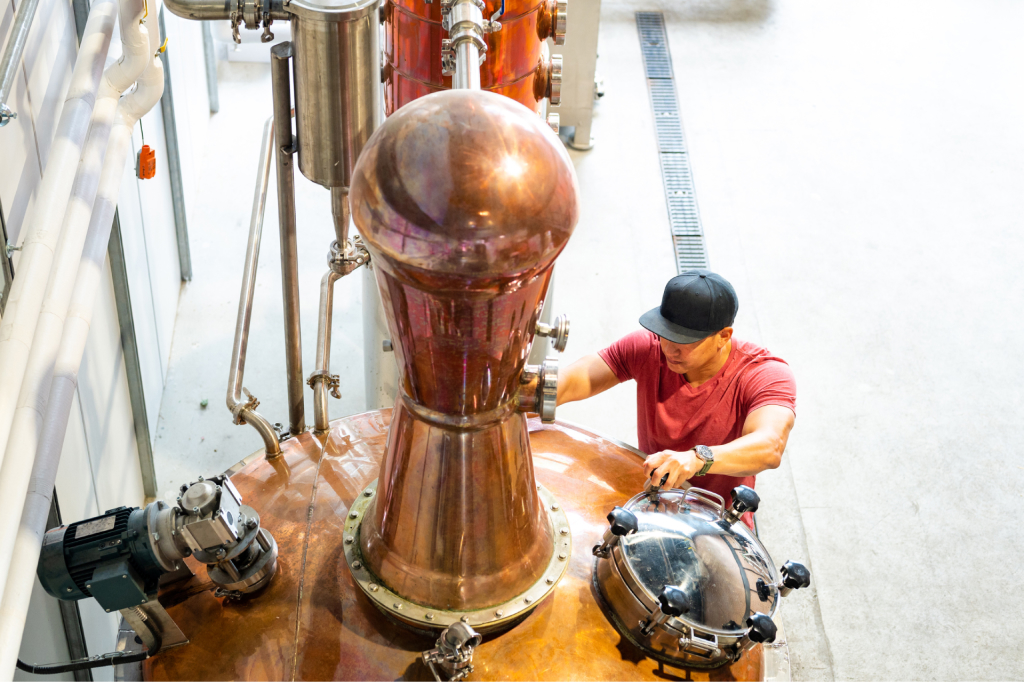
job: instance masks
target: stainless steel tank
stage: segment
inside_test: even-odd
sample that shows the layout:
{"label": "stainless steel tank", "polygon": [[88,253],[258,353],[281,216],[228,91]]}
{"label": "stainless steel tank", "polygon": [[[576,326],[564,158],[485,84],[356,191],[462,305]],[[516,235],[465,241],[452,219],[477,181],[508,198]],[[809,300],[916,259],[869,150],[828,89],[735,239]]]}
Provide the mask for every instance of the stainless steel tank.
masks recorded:
{"label": "stainless steel tank", "polygon": [[299,170],[309,179],[328,188],[349,186],[356,159],[381,119],[379,29],[379,0],[293,0],[289,4],[294,58],[295,108]]}

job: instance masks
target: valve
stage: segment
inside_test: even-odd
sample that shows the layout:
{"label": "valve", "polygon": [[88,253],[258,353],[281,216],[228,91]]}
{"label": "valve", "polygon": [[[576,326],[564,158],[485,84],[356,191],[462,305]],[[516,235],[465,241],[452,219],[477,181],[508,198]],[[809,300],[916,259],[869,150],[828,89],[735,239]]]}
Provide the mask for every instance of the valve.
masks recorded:
{"label": "valve", "polygon": [[482,641],[482,636],[467,624],[461,621],[457,621],[441,632],[434,649],[422,652],[422,657],[437,681],[443,680],[457,682],[466,678],[474,669],[472,663],[473,651]]}
{"label": "valve", "polygon": [[560,126],[560,117],[559,113],[555,112],[550,112],[547,116],[546,122],[556,135],[559,134]]}
{"label": "valve", "polygon": [[541,61],[536,72],[534,84],[534,96],[538,101],[547,97],[551,106],[559,106],[561,93],[563,60],[562,55],[552,55],[549,59]]}
{"label": "valve", "polygon": [[631,512],[617,506],[606,516],[610,526],[605,533],[601,544],[594,546],[592,552],[595,556],[607,558],[611,549],[617,544],[620,538],[638,532],[638,522],[636,516]]}
{"label": "valve", "polygon": [[731,507],[725,511],[724,518],[729,525],[732,525],[739,521],[743,514],[747,512],[756,512],[758,508],[760,499],[756,492],[751,488],[747,486],[738,486],[731,491],[732,503]]}
{"label": "valve", "polygon": [[792,590],[804,588],[809,586],[811,577],[809,569],[802,564],[795,562],[787,561],[780,570],[783,576],[783,585],[780,591],[780,596],[787,596]]}
{"label": "valve", "polygon": [[[559,352],[563,352],[566,348],[570,325],[568,316],[563,314],[556,317],[552,325],[548,325],[541,322],[536,323],[536,335],[551,338],[551,342],[554,349]],[[557,117],[557,114],[552,114]]]}
{"label": "valve", "polygon": [[768,615],[760,613],[755,613],[747,618],[746,624],[749,629],[748,635],[751,641],[758,643],[771,643],[775,641],[777,631],[777,627]]}
{"label": "valve", "polygon": [[567,23],[567,0],[549,0],[546,7],[547,17],[549,24],[547,32],[541,36],[542,39],[551,38],[555,45],[561,46],[565,44],[565,39]]}
{"label": "valve", "polygon": [[667,584],[659,595],[659,608],[645,620],[640,621],[640,631],[642,635],[649,636],[654,632],[655,628],[661,625],[671,618],[681,616],[689,611],[686,594],[679,588]]}

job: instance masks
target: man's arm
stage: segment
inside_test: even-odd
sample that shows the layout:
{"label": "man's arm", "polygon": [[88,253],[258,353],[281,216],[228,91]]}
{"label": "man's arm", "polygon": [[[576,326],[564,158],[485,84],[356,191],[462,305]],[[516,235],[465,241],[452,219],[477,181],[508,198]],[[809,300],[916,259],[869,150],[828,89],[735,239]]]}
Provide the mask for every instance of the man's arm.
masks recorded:
{"label": "man's arm", "polygon": [[[739,477],[755,475],[767,469],[778,468],[795,420],[794,412],[784,406],[767,405],[751,412],[744,423],[742,435],[732,442],[711,447],[715,460],[707,473],[722,474]],[[704,465],[693,450],[679,452],[666,450],[649,456],[645,461],[645,473],[657,482],[666,474],[670,474],[666,486],[677,487],[682,482],[691,479]]]}
{"label": "man's arm", "polygon": [[618,379],[603,359],[598,354],[591,354],[580,359],[568,367],[559,371],[558,380],[557,405],[582,400],[598,394],[620,383]]}

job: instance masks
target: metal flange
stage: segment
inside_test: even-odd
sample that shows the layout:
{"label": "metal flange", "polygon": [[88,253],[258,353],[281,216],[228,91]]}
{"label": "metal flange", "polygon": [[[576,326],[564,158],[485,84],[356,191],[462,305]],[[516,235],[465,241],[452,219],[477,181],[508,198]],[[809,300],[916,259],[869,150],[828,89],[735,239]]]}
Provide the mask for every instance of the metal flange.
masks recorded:
{"label": "metal flange", "polygon": [[538,484],[538,495],[551,523],[554,539],[551,558],[541,578],[521,594],[508,601],[482,609],[463,611],[446,611],[425,606],[410,601],[391,591],[367,568],[362,558],[360,547],[360,528],[365,514],[376,492],[378,481],[374,480],[362,493],[349,510],[344,528],[344,546],[345,559],[358,586],[380,610],[389,616],[414,628],[439,631],[459,621],[468,624],[481,633],[496,631],[524,617],[549,595],[567,570],[572,550],[572,538],[567,516],[551,493]]}

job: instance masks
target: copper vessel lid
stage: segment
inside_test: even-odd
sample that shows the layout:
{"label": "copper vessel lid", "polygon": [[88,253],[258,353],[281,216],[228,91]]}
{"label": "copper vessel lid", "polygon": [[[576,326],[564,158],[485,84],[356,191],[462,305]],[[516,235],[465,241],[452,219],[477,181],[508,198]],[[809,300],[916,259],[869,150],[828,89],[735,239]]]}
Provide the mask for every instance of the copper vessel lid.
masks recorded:
{"label": "copper vessel lid", "polygon": [[536,113],[508,98],[487,91],[449,90],[418,98],[390,116],[369,140],[356,166],[351,194],[353,219],[376,260],[416,281],[458,290],[485,290],[508,280],[520,281],[551,264],[566,243],[579,217],[579,191],[574,168],[562,143]]}
{"label": "copper vessel lid", "polygon": [[700,631],[716,635],[736,636],[748,631],[747,620],[754,612],[771,616],[776,612],[779,595],[779,574],[766,550],[750,529],[743,523],[730,523],[722,518],[724,506],[720,496],[693,487],[688,490],[661,491],[655,494],[643,493],[632,498],[623,508],[636,515],[638,531],[620,539],[619,546],[626,580],[635,583],[630,588],[644,592],[636,596],[649,605],[657,604],[659,595],[667,585],[678,587],[685,596],[685,611],[677,619]]}

